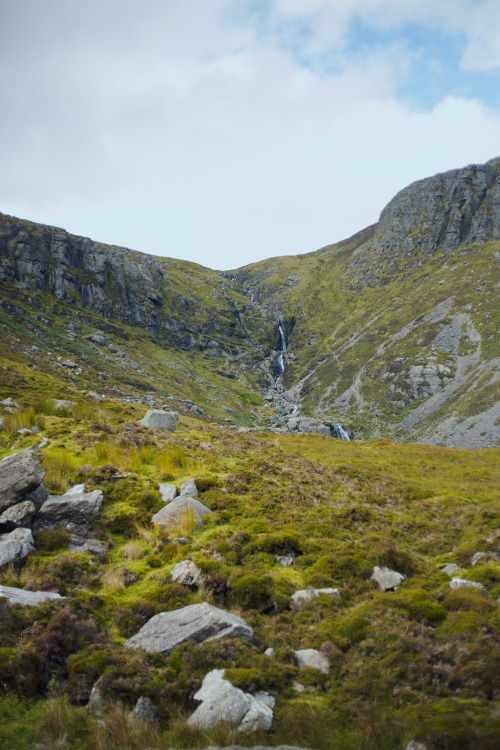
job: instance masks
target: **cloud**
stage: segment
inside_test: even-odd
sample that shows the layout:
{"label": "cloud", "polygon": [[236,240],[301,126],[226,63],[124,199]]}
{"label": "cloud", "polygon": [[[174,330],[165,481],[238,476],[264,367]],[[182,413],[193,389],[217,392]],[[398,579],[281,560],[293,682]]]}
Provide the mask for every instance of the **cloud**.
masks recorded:
{"label": "cloud", "polygon": [[[0,210],[59,225],[101,240],[227,268],[272,255],[307,251],[345,237],[375,220],[386,202],[412,179],[496,155],[500,138],[500,116],[476,99],[447,95],[431,108],[414,107],[398,96],[416,59],[406,40],[391,34],[385,44],[362,45],[352,52],[345,42],[353,9],[371,23],[401,25],[429,10],[432,23],[442,23],[427,0],[401,2],[376,0],[283,2],[245,6],[217,0],[207,3],[183,0],[136,2],[132,0],[81,3],[68,0],[27,1],[3,6],[0,39],[0,73],[3,107],[0,147]],[[327,42],[335,47],[336,65],[328,70],[303,61],[298,42],[321,56]],[[469,0],[457,0],[457,28],[470,8]],[[470,41],[486,34],[478,19],[478,31],[469,30]]]}

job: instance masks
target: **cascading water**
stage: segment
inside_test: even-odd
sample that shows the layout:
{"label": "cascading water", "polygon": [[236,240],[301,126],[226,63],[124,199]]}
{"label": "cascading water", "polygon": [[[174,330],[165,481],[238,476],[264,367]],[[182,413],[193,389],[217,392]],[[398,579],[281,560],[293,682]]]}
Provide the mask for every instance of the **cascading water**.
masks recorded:
{"label": "cascading water", "polygon": [[343,427],[342,425],[336,422],[332,424],[335,431],[337,438],[338,438],[345,441],[350,441],[350,438],[347,432]]}
{"label": "cascading water", "polygon": [[283,353],[287,350],[287,346],[285,334],[280,320],[278,320],[278,327],[280,338],[280,348],[278,357],[275,362],[275,384],[277,380],[284,371],[285,367],[285,359]]}

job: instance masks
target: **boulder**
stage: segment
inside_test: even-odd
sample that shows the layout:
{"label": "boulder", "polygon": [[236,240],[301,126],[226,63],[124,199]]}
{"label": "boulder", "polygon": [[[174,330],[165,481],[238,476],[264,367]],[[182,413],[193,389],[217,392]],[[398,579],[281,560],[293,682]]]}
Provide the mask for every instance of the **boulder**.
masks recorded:
{"label": "boulder", "polygon": [[176,484],[171,484],[159,483],[159,489],[161,497],[165,504],[169,503],[175,499],[178,494],[178,490]]}
{"label": "boulder", "polygon": [[369,580],[375,581],[377,588],[381,591],[388,591],[396,589],[401,582],[405,580],[406,576],[398,572],[392,570],[386,567],[375,566]]}
{"label": "boulder", "polygon": [[20,408],[19,404],[10,397],[0,401],[0,403],[5,407],[6,407],[11,410],[18,409]]}
{"label": "boulder", "polygon": [[72,551],[90,554],[96,557],[101,561],[103,561],[109,549],[108,544],[97,541],[99,540],[88,539],[72,534],[67,548]]}
{"label": "boulder", "polygon": [[36,509],[33,503],[29,501],[23,501],[9,508],[0,514],[0,528],[10,531],[18,527],[31,528],[31,523],[36,511]]}
{"label": "boulder", "polygon": [[[47,488],[42,484],[33,491],[24,497],[25,502],[30,501],[35,507],[37,512],[49,497],[49,492]],[[46,438],[43,439],[46,440]]]}
{"label": "boulder", "polygon": [[200,730],[210,729],[219,722],[225,722],[237,726],[240,731],[269,730],[272,725],[274,700],[268,693],[261,692],[254,694],[246,693],[232,685],[229,681],[224,679],[224,669],[214,669],[206,675],[200,689],[194,696],[195,700],[202,702],[188,720],[188,726]]}
{"label": "boulder", "polygon": [[407,745],[405,749],[406,750],[427,750],[427,746],[421,743],[416,740],[411,740]]}
{"label": "boulder", "polygon": [[86,533],[99,513],[102,501],[103,493],[98,489],[86,494],[84,485],[80,484],[67,491],[64,495],[58,496],[50,495],[47,501],[43,504],[35,518],[33,532],[35,536],[62,526]]}
{"label": "boulder", "polygon": [[7,564],[12,563],[15,567],[19,567],[21,563],[31,551],[35,550],[32,533],[29,529],[22,528],[18,528],[7,534],[0,536],[0,568]]}
{"label": "boulder", "polygon": [[201,571],[191,560],[184,560],[176,564],[171,573],[172,579],[175,582],[189,586],[197,586],[201,581],[203,576]]}
{"label": "boulder", "polygon": [[176,412],[168,412],[158,409],[152,409],[147,411],[145,417],[138,423],[151,429],[166,430],[172,432],[174,431],[177,423],[178,415]]}
{"label": "boulder", "polygon": [[51,592],[29,591],[18,588],[4,586],[0,586],[0,597],[4,597],[8,599],[9,603],[14,604],[19,604],[25,606],[38,606],[45,603],[50,600],[61,600],[65,597],[61,597],[58,593]]}
{"label": "boulder", "polygon": [[106,336],[103,331],[97,330],[94,334],[88,337],[88,341],[89,340],[93,343],[99,346],[105,346],[107,342]]}
{"label": "boulder", "polygon": [[7,457],[0,461],[0,511],[2,511],[26,498],[24,497],[34,490],[43,482],[44,472],[40,465],[41,453],[37,447],[31,447],[16,454]]}
{"label": "boulder", "polygon": [[291,605],[293,609],[298,609],[311,602],[319,596],[319,594],[325,594],[329,595],[340,596],[338,589],[332,588],[323,588],[319,589],[308,587],[307,589],[296,591],[291,597]]}
{"label": "boulder", "polygon": [[158,717],[157,712],[151,700],[147,697],[141,696],[138,700],[133,710],[129,713],[129,717],[132,722],[137,722],[141,723],[152,724],[156,722]]}
{"label": "boulder", "polygon": [[282,555],[276,554],[275,553],[274,558],[279,564],[284,567],[288,567],[293,564],[295,557],[295,553],[290,553]]}
{"label": "boulder", "polygon": [[178,525],[186,514],[192,511],[194,515],[195,528],[201,528],[204,516],[213,512],[206,506],[192,497],[180,495],[170,503],[155,514],[152,519],[153,524],[169,529]]}
{"label": "boulder", "polygon": [[126,647],[137,649],[142,648],[147,651],[159,653],[165,656],[173,652],[177,646],[191,639],[198,643],[226,637],[231,638],[239,637],[248,642],[253,639],[253,631],[239,616],[229,613],[224,610],[203,603],[190,605],[178,610],[167,612],[163,612],[151,618],[141,629],[138,633],[124,643]]}
{"label": "boulder", "polygon": [[485,589],[484,585],[481,583],[464,579],[458,578],[453,578],[450,582],[450,588],[456,588],[463,587],[463,586],[476,588],[481,589]]}
{"label": "boulder", "polygon": [[198,490],[195,483],[193,479],[189,479],[181,484],[180,494],[184,496],[197,497],[198,495]]}
{"label": "boulder", "polygon": [[295,651],[295,656],[298,667],[306,666],[320,671],[325,674],[328,673],[330,665],[328,658],[319,651],[315,649],[304,649]]}

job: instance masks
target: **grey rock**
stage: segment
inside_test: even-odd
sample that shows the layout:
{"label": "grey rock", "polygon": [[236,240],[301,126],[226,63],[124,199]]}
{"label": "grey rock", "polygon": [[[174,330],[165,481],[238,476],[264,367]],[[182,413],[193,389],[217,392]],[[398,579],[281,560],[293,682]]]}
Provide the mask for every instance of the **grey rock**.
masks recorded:
{"label": "grey rock", "polygon": [[61,600],[65,598],[56,593],[52,592],[30,591],[18,588],[4,586],[0,586],[0,597],[4,597],[8,599],[9,603],[14,604],[19,604],[25,606],[38,606],[45,603],[50,600]]}
{"label": "grey rock", "polygon": [[62,526],[86,533],[99,514],[103,496],[102,491],[96,490],[86,494],[84,484],[79,484],[60,496],[50,495],[37,514],[34,521],[33,532],[35,536]]}
{"label": "grey rock", "polygon": [[56,410],[60,410],[65,409],[72,410],[76,403],[73,401],[65,399],[49,399],[55,406]]}
{"label": "grey rock", "polygon": [[167,504],[174,500],[178,494],[178,490],[176,484],[171,484],[159,483],[159,489],[162,500]]}
{"label": "grey rock", "polygon": [[171,573],[172,579],[175,582],[189,586],[196,586],[200,584],[203,577],[202,572],[191,560],[183,560],[175,565]]}
{"label": "grey rock", "polygon": [[454,563],[451,563],[441,568],[441,571],[445,573],[450,576],[455,574],[459,569],[458,565]]}
{"label": "grey rock", "polygon": [[224,679],[224,669],[214,669],[206,675],[200,689],[194,696],[195,700],[202,701],[200,705],[188,720],[188,726],[200,730],[209,729],[220,722],[227,722],[238,727],[239,731],[255,731],[259,729],[269,730],[272,723],[273,715],[274,699],[266,693],[261,692],[254,694],[246,693],[232,685],[229,681]]}
{"label": "grey rock", "polygon": [[138,722],[146,724],[152,724],[156,722],[158,717],[156,709],[151,701],[148,697],[141,696],[138,700],[133,710],[129,713],[129,717],[132,722]]}
{"label": "grey rock", "polygon": [[190,512],[194,513],[194,518],[195,528],[200,528],[203,524],[203,517],[212,513],[210,509],[193,497],[180,495],[154,515],[152,518],[152,523],[161,527],[169,529],[178,525],[186,514]]}
{"label": "grey rock", "polygon": [[318,589],[311,587],[306,588],[308,589],[296,591],[291,597],[291,605],[293,609],[300,609],[305,605],[313,601],[321,594],[324,594],[336,596],[340,596],[339,590],[335,588],[324,588]]}
{"label": "grey rock", "polygon": [[283,555],[276,554],[274,555],[275,559],[280,565],[284,567],[288,567],[293,564],[294,558],[295,560],[295,555],[292,553]]}
{"label": "grey rock", "polygon": [[0,512],[25,499],[25,496],[34,490],[43,482],[44,472],[40,465],[41,453],[37,447],[31,447],[16,454],[7,457],[0,461]]}
{"label": "grey rock", "polygon": [[65,360],[61,362],[61,365],[70,369],[75,369],[79,366],[77,364],[70,360]]}
{"label": "grey rock", "polygon": [[275,652],[274,648],[270,647],[265,650],[264,655],[268,656],[269,657],[273,657]]}
{"label": "grey rock", "polygon": [[0,569],[11,562],[15,567],[19,567],[22,562],[29,553],[35,550],[32,533],[29,529],[22,528],[18,528],[7,534],[0,536]]}
{"label": "grey rock", "polygon": [[91,398],[99,402],[103,402],[104,401],[104,397],[96,392],[91,391],[87,393]]}
{"label": "grey rock", "polygon": [[184,496],[197,497],[199,493],[194,480],[190,478],[181,484],[180,494]]}
{"label": "grey rock", "polygon": [[172,432],[174,431],[176,426],[178,415],[176,412],[168,412],[158,409],[147,410],[146,414],[139,423],[140,424],[151,429],[155,429],[166,430]]}
{"label": "grey rock", "polygon": [[95,685],[92,689],[89,700],[87,704],[86,709],[90,714],[97,716],[101,716],[105,714],[106,710],[106,702],[101,692]]}
{"label": "grey rock", "polygon": [[[49,492],[47,488],[42,484],[33,491],[24,497],[24,502],[31,502],[34,506],[37,512],[43,504],[49,497]],[[42,445],[40,442],[40,448]],[[46,438],[43,439],[46,440]]]}
{"label": "grey rock", "polygon": [[407,745],[405,749],[406,750],[428,750],[426,745],[417,741],[418,740],[411,740]]}
{"label": "grey rock", "polygon": [[126,641],[124,646],[135,649],[143,648],[147,651],[156,652],[166,656],[173,652],[177,646],[191,639],[198,643],[226,637],[231,638],[241,638],[249,643],[253,637],[253,631],[239,616],[229,613],[224,610],[203,603],[191,605],[175,611],[160,613],[149,620],[136,635]]}
{"label": "grey rock", "polygon": [[117,353],[117,349],[111,342],[107,347],[109,352],[112,353]]}
{"label": "grey rock", "polygon": [[10,397],[9,397],[1,401],[0,402],[3,406],[8,408],[11,409],[18,409],[20,408],[19,404]]}
{"label": "grey rock", "polygon": [[484,585],[481,583],[464,579],[458,578],[453,578],[450,582],[450,587],[452,588],[467,587],[471,587],[481,589],[485,589]]}
{"label": "grey rock", "polygon": [[0,527],[9,527],[9,531],[19,527],[31,528],[31,523],[36,511],[36,509],[33,503],[29,501],[23,501],[5,510],[0,516]]}
{"label": "grey rock", "polygon": [[109,549],[108,544],[97,541],[99,540],[88,539],[72,534],[67,548],[72,551],[86,553],[94,556],[103,561]]}
{"label": "grey rock", "polygon": [[102,331],[99,330],[89,337],[89,340],[93,343],[99,346],[105,346],[107,341],[106,336]]}
{"label": "grey rock", "polygon": [[372,573],[370,580],[375,581],[378,589],[382,591],[387,591],[396,589],[403,580],[405,580],[406,576],[396,571],[394,571],[386,567],[375,566]]}
{"label": "grey rock", "polygon": [[482,560],[486,560],[490,557],[496,558],[496,555],[485,552],[477,552],[472,556],[471,561],[471,565],[473,566],[475,565]]}
{"label": "grey rock", "polygon": [[330,665],[328,658],[316,649],[301,649],[294,652],[298,667],[307,666],[326,674],[329,670]]}

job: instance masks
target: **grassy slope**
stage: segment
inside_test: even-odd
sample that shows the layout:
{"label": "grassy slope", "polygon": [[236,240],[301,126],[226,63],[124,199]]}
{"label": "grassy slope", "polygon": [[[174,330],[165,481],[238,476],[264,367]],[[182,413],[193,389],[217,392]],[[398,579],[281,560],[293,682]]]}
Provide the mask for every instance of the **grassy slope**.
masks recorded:
{"label": "grassy slope", "polygon": [[[311,435],[238,434],[183,416],[176,434],[153,433],[136,424],[145,409],[108,400],[101,405],[81,401],[74,416],[56,414],[49,404],[40,402],[32,416],[51,443],[44,451],[47,486],[58,492],[82,479],[106,493],[102,513],[90,535],[111,545],[104,563],[66,550],[66,533],[46,534],[20,573],[4,569],[0,583],[58,590],[68,596],[64,602],[31,610],[1,607],[0,683],[11,697],[0,701],[0,748],[24,748],[43,741],[45,747],[189,747],[236,741],[229,727],[199,736],[187,734],[181,720],[193,708],[192,695],[209,668],[226,667],[232,682],[248,689],[269,689],[278,699],[271,734],[251,739],[271,744],[286,741],[318,748],[401,748],[412,736],[424,737],[431,748],[495,748],[497,734],[500,568],[491,558],[472,567],[471,558],[476,551],[498,551],[499,468],[498,449],[467,451],[375,441],[357,444]],[[121,644],[153,614],[202,600],[239,612],[255,630],[255,644],[219,643],[182,647],[165,659],[129,651]],[[205,528],[193,533],[186,518],[187,545],[181,546],[151,528],[150,517],[161,505],[156,483],[160,480],[180,482],[196,475],[204,501],[214,512]],[[161,731],[131,730],[122,709],[114,708],[101,725],[77,707],[95,681],[110,699],[131,706],[140,694],[151,695],[160,712]],[[196,592],[171,583],[170,572],[177,560],[192,559],[205,571],[206,583]],[[368,580],[373,564],[387,565],[408,575],[396,593],[379,594]],[[300,612],[289,610],[291,592],[308,585],[340,588],[340,598],[323,596]],[[318,647],[331,659],[328,676],[294,665],[292,649]],[[461,576],[484,583],[487,591],[452,590],[440,566],[456,561]],[[13,429],[3,431],[1,456],[30,444],[35,437],[20,437]],[[30,382],[10,386],[24,407],[34,403]],[[293,567],[283,568],[275,560],[274,553],[297,552]],[[112,481],[115,470],[132,471],[131,477]],[[276,649],[272,660],[262,654],[269,645]],[[300,694],[293,688],[298,682],[308,688]],[[15,695],[28,696],[28,703],[19,703]]]}
{"label": "grassy slope", "polygon": [[[295,323],[287,344],[294,358],[289,358],[283,382],[288,388],[301,383],[303,411],[311,415],[330,415],[345,422],[358,436],[397,435],[397,425],[421,403],[411,399],[408,406],[397,404],[408,394],[392,396],[390,389],[391,383],[408,390],[397,373],[414,365],[435,362],[456,369],[458,356],[476,349],[467,339],[464,326],[457,353],[447,352],[432,342],[441,327],[452,324],[454,314],[464,313],[481,336],[479,362],[469,374],[469,382],[439,410],[410,430],[399,434],[406,439],[430,438],[437,425],[452,413],[460,418],[482,413],[499,400],[498,374],[495,383],[490,382],[495,368],[498,372],[500,314],[497,302],[497,290],[500,279],[497,260],[500,243],[492,242],[473,247],[462,247],[447,255],[419,256],[415,254],[404,262],[392,258],[391,265],[357,255],[355,251],[370,236],[368,229],[347,242],[331,246],[305,256],[273,259],[245,268],[245,287],[273,304]],[[430,318],[438,305],[449,298],[451,303],[442,321],[431,322]],[[336,402],[358,379],[358,387],[348,403]],[[480,369],[488,362],[493,370]]]}

